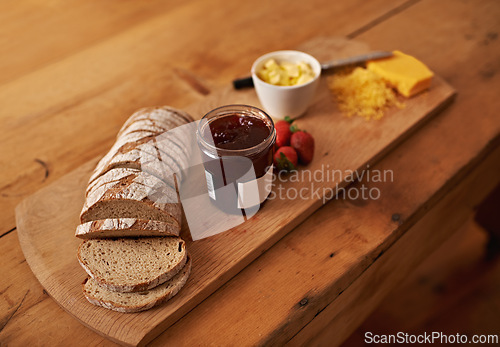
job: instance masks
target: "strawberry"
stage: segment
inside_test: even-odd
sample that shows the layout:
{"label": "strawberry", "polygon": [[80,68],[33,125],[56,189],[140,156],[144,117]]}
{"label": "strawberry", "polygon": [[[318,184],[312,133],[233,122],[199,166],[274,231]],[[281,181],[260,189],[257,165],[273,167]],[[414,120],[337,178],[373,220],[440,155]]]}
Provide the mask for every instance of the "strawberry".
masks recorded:
{"label": "strawberry", "polygon": [[292,132],[290,129],[291,123],[294,121],[287,117],[286,116],[285,120],[280,120],[275,124],[276,134],[276,148],[279,148],[285,146],[289,146],[290,144],[290,138],[292,134]]}
{"label": "strawberry", "polygon": [[305,165],[309,164],[312,160],[314,155],[314,139],[309,133],[300,130],[293,133],[290,140],[291,147],[295,149],[298,155],[300,163]]}
{"label": "strawberry", "polygon": [[283,170],[288,171],[296,170],[298,162],[298,158],[297,153],[294,148],[288,146],[284,146],[279,148],[276,152],[274,156],[274,163],[279,171]]}

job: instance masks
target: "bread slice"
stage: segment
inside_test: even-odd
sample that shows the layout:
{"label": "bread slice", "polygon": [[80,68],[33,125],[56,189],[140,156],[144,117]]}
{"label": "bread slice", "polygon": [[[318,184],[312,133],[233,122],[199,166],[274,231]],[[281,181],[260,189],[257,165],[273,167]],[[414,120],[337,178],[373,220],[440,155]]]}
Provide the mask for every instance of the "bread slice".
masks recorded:
{"label": "bread slice", "polygon": [[78,260],[87,273],[103,287],[111,291],[122,292],[137,292],[151,289],[165,282],[177,274],[184,266],[187,260],[187,254],[185,242],[180,237],[151,237],[145,238],[92,239],[84,241],[78,249]]}
{"label": "bread slice", "polygon": [[117,218],[113,219],[107,219],[92,221],[78,225],[76,229],[75,236],[83,239],[106,238],[129,237],[140,237],[163,236],[179,236],[180,228],[178,225],[172,223],[132,218]]}
{"label": "bread slice", "polygon": [[87,193],[94,188],[108,181],[109,171],[113,169],[118,169],[123,168],[146,172],[156,177],[172,188],[176,189],[174,175],[179,174],[181,170],[176,162],[166,155],[160,158],[159,154],[155,155],[150,154],[148,150],[147,151],[139,147],[127,153],[117,153],[108,160],[99,162],[92,175],[86,190]]}
{"label": "bread slice", "polygon": [[[115,183],[127,177],[134,175],[140,175],[143,171],[138,169],[132,168],[113,168],[108,171],[100,177],[89,183],[86,189],[86,197],[93,191],[105,184]],[[147,179],[147,174],[144,178],[140,177],[137,180],[141,179],[140,183],[145,184],[142,179]]]}
{"label": "bread slice", "polygon": [[180,126],[186,124],[184,121],[174,120],[168,119],[164,121],[158,121],[154,119],[148,118],[142,118],[136,120],[118,133],[117,138],[120,138],[125,135],[137,132],[146,131],[152,132],[156,134],[167,132]]}
{"label": "bread slice", "polygon": [[[183,149],[191,142],[191,137],[196,136],[194,132],[194,126],[179,126],[175,124],[170,124],[170,120],[166,123],[170,125],[159,126],[153,125],[149,125],[141,119],[131,125],[117,137],[115,145],[119,147],[126,143],[137,144],[140,140],[141,144],[145,141],[154,141],[154,144],[166,138],[170,139],[180,147]],[[148,138],[143,140],[142,138]]]}
{"label": "bread slice", "polygon": [[189,123],[194,121],[190,115],[183,111],[167,106],[163,106],[159,107],[149,107],[138,110],[131,116],[127,120],[119,131],[117,136],[120,137],[132,125],[137,122],[145,124],[153,124],[157,127],[162,127],[168,130],[172,129],[172,123],[177,124],[178,126]]}
{"label": "bread slice", "polygon": [[88,192],[80,216],[81,223],[85,223],[90,221],[114,218],[132,218],[161,221],[174,224],[180,227],[181,215],[181,208],[176,191],[154,176],[138,170],[122,168],[120,169],[112,169],[106,175],[106,180],[101,185],[95,186]]}
{"label": "bread slice", "polygon": [[[181,147],[188,147],[188,145],[183,143],[176,134],[160,134],[159,136],[153,135],[147,131],[141,131],[129,134],[124,134],[124,137],[118,139],[117,141],[107,154],[99,161],[89,181],[89,185],[92,185],[94,181],[107,172],[112,168],[123,167],[139,169],[149,173],[161,179],[170,186],[173,186],[173,175],[177,174],[180,180],[184,179],[182,169],[186,167],[190,149]],[[165,141],[169,141],[168,144],[175,143],[177,146],[165,146]]]}
{"label": "bread slice", "polygon": [[[170,107],[157,107],[155,108],[146,108],[138,111],[131,116],[124,125],[118,134],[117,138],[120,142],[126,136],[132,135],[136,132],[145,130],[152,131],[156,131],[156,138],[157,142],[169,140],[174,144],[179,147],[180,152],[177,153],[182,157],[177,156],[172,156],[175,161],[186,160],[183,157],[189,157],[190,153],[191,137],[196,135],[193,133],[193,127],[182,126],[194,121],[187,113]],[[170,146],[167,146],[165,153],[171,154]],[[161,150],[166,149],[159,146]],[[181,168],[185,168],[184,164]]]}
{"label": "bread slice", "polygon": [[188,259],[186,265],[171,279],[160,285],[147,291],[131,293],[123,293],[110,291],[100,286],[96,281],[91,278],[87,278],[82,284],[83,292],[87,300],[92,304],[123,313],[132,313],[147,310],[168,300],[178,293],[187,281],[191,271],[191,259]]}
{"label": "bread slice", "polygon": [[189,157],[191,153],[191,149],[189,146],[189,141],[185,141],[177,140],[175,134],[171,136],[169,133],[165,133],[157,136],[157,142],[156,144],[159,150],[163,153],[168,153],[173,160],[178,164],[181,170],[187,169],[189,161]]}
{"label": "bread slice", "polygon": [[[142,125],[143,120],[139,119],[123,132],[121,134],[118,138],[114,148],[121,147],[126,144],[125,148],[119,148],[122,152],[132,146],[142,145],[144,143],[152,144],[163,153],[169,155],[178,162],[186,162],[191,152],[191,137],[194,136],[193,131],[193,127],[179,128],[173,126],[158,127],[162,129],[166,129],[165,131],[155,132],[149,127],[147,131],[142,129],[147,127]],[[136,126],[141,128],[129,133],[130,127],[134,127]],[[144,135],[144,139],[140,137]],[[181,167],[185,168],[185,164]],[[117,149],[112,149],[111,152]]]}
{"label": "bread slice", "polygon": [[139,155],[143,154],[156,159],[160,162],[162,154],[156,144],[156,134],[148,131],[142,131],[131,134],[127,134],[117,140],[108,152],[98,163],[94,172],[89,181],[90,183],[105,172],[104,170],[109,164],[112,159],[117,156],[127,156],[130,152],[129,160],[136,160]]}

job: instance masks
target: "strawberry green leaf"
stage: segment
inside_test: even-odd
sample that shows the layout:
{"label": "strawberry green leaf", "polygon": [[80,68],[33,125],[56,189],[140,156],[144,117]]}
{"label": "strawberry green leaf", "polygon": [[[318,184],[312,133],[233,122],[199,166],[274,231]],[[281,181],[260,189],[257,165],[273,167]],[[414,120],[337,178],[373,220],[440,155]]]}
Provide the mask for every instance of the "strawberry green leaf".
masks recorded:
{"label": "strawberry green leaf", "polygon": [[287,158],[285,154],[281,152],[280,154],[280,158],[277,160],[278,168],[281,170],[291,171],[296,170],[295,165]]}

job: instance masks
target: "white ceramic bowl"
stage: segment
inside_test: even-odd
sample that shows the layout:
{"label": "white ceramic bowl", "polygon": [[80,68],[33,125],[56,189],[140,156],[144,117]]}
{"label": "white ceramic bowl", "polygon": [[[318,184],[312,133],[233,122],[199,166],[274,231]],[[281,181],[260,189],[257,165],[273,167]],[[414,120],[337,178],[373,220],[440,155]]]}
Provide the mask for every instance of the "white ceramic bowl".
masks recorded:
{"label": "white ceramic bowl", "polygon": [[[277,119],[281,119],[287,116],[293,119],[299,117],[304,114],[314,97],[319,82],[319,78],[321,74],[321,65],[315,58],[308,54],[303,52],[290,50],[285,50],[281,51],[277,51],[266,54],[258,58],[254,63],[251,70],[253,82],[259,99],[264,109],[268,112],[270,116]],[[306,83],[293,86],[276,86],[263,81],[257,76],[257,72],[261,69],[264,63],[273,57],[277,62],[286,61],[297,63],[302,61],[308,63],[311,67],[315,75],[314,79]]]}

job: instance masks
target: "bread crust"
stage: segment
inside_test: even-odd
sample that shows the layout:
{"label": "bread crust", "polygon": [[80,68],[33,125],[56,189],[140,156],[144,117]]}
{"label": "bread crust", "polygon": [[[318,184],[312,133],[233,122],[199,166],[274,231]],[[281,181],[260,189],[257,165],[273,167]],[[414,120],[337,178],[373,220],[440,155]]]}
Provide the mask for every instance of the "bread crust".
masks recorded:
{"label": "bread crust", "polygon": [[102,238],[131,237],[154,236],[179,236],[180,231],[180,227],[175,224],[166,222],[133,218],[111,218],[109,219],[95,220],[78,225],[75,232],[75,236],[83,239]]}
{"label": "bread crust", "polygon": [[188,160],[191,151],[190,147],[189,134],[187,128],[181,128],[177,131],[169,131],[194,121],[186,112],[164,105],[163,107],[150,107],[141,109],[136,112],[127,120],[118,133],[116,142],[104,157],[98,163],[89,181],[89,186],[93,185],[94,181],[113,168],[120,167],[133,167],[141,170],[145,161],[149,164],[144,170],[164,180],[166,184],[172,185],[172,177],[176,173],[181,182],[183,178],[183,170],[187,168]]}
{"label": "bread crust", "polygon": [[[155,177],[169,187],[176,190],[174,175],[174,171],[170,168],[175,164],[167,165],[159,162],[145,163],[135,160],[122,159],[117,157],[118,162],[114,163],[113,161],[109,163],[108,167],[102,169],[102,174],[88,184],[85,194],[87,197],[89,193],[103,185],[112,183],[132,174],[138,175],[142,172]],[[158,167],[153,167],[158,163]]]}
{"label": "bread crust", "polygon": [[176,124],[180,125],[189,123],[194,121],[192,117],[187,113],[181,110],[172,107],[166,106],[159,106],[157,107],[148,107],[140,109],[130,116],[124,124],[118,133],[118,137],[123,133],[134,123],[144,119],[153,121],[156,126],[164,127],[168,125],[167,120],[176,122]]}
{"label": "bread crust", "polygon": [[[144,172],[131,169],[115,169],[110,171],[108,182],[106,182],[101,185],[90,190],[85,200],[80,216],[81,223],[85,223],[95,219],[104,219],[102,218],[93,218],[91,215],[94,209],[102,208],[103,204],[121,201],[134,204],[135,203],[143,204],[153,210],[164,216],[167,221],[171,219],[180,227],[182,213],[177,193],[173,188],[166,185],[157,178]],[[127,216],[123,215],[123,217],[135,218],[139,218],[142,216]],[[103,218],[116,218],[120,216],[106,216]],[[114,173],[116,173],[116,179],[112,178]]]}
{"label": "bread crust", "polygon": [[[173,153],[169,153],[169,151],[164,151],[165,146],[160,143],[156,135],[152,135],[148,132],[141,131],[119,139],[117,141],[109,151],[99,162],[94,170],[92,175],[89,180],[89,186],[93,185],[94,181],[106,173],[111,169],[117,167],[123,167],[123,163],[136,163],[140,166],[141,162],[146,162],[151,163],[151,169],[157,165],[165,169],[165,174],[158,178],[163,179],[181,171],[180,163],[182,163],[182,158],[177,159],[176,156],[187,156],[187,153],[180,151]],[[144,171],[148,171],[146,166]],[[170,182],[166,181],[167,185]]]}

